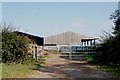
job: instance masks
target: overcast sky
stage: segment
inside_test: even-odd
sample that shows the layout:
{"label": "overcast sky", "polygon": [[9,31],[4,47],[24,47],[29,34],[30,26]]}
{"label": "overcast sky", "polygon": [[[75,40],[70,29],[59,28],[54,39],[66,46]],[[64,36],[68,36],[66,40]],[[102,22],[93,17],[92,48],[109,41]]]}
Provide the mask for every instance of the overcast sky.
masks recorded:
{"label": "overcast sky", "polygon": [[46,36],[53,35],[57,33],[59,33],[67,31],[71,31],[95,37],[99,37],[99,35],[102,35],[102,31],[100,30],[109,31],[113,28],[112,27],[113,23],[112,22],[109,18],[112,13],[117,9],[118,9],[118,3],[116,2],[6,2],[8,3],[3,2],[2,5],[2,20],[6,22],[8,24],[12,24],[16,26],[22,31],[25,31],[30,33],[35,34],[42,36]]}

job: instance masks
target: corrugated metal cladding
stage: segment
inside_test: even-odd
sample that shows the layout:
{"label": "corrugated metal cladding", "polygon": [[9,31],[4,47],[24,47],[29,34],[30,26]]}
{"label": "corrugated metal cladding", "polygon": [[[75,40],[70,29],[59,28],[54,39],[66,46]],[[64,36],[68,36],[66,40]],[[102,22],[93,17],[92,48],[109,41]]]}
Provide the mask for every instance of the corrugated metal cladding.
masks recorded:
{"label": "corrugated metal cladding", "polygon": [[69,45],[67,44],[75,45],[79,45],[81,41],[81,39],[94,39],[94,37],[92,37],[81,34],[69,31],[67,32],[66,32],[54,35],[53,36],[45,37],[44,42],[46,44],[51,44],[64,45]]}

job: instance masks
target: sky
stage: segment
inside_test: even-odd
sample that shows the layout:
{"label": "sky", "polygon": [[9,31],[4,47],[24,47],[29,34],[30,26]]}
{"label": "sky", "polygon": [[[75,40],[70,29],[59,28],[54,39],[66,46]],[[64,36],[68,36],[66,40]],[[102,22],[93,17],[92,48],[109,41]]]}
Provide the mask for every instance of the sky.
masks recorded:
{"label": "sky", "polygon": [[[0,23],[2,20],[2,3],[0,1]],[[0,28],[0,30],[1,30],[1,29]]]}
{"label": "sky", "polygon": [[120,0],[0,0],[3,2],[118,2]]}
{"label": "sky", "polygon": [[110,15],[117,9],[118,9],[118,3],[116,2],[3,2],[2,5],[2,21],[7,23],[8,24],[13,25],[20,30],[26,32],[41,36],[48,36],[53,35],[64,32],[69,31],[76,32],[82,34],[88,35],[89,36],[98,37],[102,35],[103,35],[102,30],[109,32],[112,30],[113,23],[112,20],[109,19]]}

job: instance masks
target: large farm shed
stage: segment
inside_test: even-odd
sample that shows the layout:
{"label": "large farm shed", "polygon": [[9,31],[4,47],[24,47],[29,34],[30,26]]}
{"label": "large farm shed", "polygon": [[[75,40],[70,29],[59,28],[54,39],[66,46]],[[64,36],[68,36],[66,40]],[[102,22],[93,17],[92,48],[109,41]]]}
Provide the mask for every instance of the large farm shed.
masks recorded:
{"label": "large farm shed", "polygon": [[59,47],[66,46],[72,46],[70,45],[79,46],[84,46],[82,45],[86,46],[90,45],[95,44],[95,39],[96,38],[92,37],[82,34],[77,33],[69,31],[67,32],[61,33],[51,36],[45,37],[44,40],[45,49],[51,49],[58,50],[61,48]]}
{"label": "large farm shed", "polygon": [[67,44],[72,45],[80,45],[81,41],[81,39],[94,39],[94,37],[92,37],[81,34],[69,31],[67,32],[61,33],[51,36],[45,37],[44,42],[46,44],[50,44],[63,45],[69,45]]}

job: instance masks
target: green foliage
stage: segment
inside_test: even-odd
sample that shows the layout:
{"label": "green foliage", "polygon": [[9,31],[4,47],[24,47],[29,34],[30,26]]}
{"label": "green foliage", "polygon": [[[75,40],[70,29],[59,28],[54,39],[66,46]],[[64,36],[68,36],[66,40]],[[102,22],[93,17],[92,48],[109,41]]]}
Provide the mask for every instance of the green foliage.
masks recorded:
{"label": "green foliage", "polygon": [[98,68],[108,72],[112,72],[114,76],[115,75],[117,77],[119,77],[120,75],[120,66],[115,65],[111,65],[101,64],[97,64],[97,66]]}
{"label": "green foliage", "polygon": [[105,35],[106,36],[102,37],[101,47],[99,47],[99,51],[101,51],[101,54],[105,61],[106,60],[108,63],[113,64],[120,64],[120,18],[119,20],[120,15],[119,11],[115,11],[113,15],[111,15],[111,19],[113,19],[115,24],[114,28],[113,29],[113,35],[106,32],[105,31]]}
{"label": "green foliage", "polygon": [[36,64],[37,63],[35,59],[34,59],[32,55],[27,55],[27,56],[23,58],[20,62],[21,64],[32,65]]}
{"label": "green foliage", "polygon": [[26,57],[27,56],[28,56],[27,52],[27,48],[29,41],[29,39],[28,38],[23,36],[24,37],[22,37],[17,34],[10,28],[8,27],[10,26],[3,25],[2,28],[3,26],[2,31],[2,62],[5,63],[21,63],[21,61],[23,61]]}
{"label": "green foliage", "polygon": [[110,19],[114,21],[112,22],[115,22],[120,18],[120,14],[119,10],[115,10],[110,16]]}
{"label": "green foliage", "polygon": [[118,19],[115,24],[116,24],[114,30],[114,34],[116,34],[120,33],[120,19]]}
{"label": "green foliage", "polygon": [[110,36],[106,38],[107,37],[104,38],[101,44],[101,47],[98,48],[101,53],[101,57],[105,58],[103,59],[110,63],[119,64],[120,64],[120,52],[119,54],[120,46],[120,34],[119,34],[115,36]]}
{"label": "green foliage", "polygon": [[86,57],[84,57],[87,62],[92,62],[93,61],[93,57],[91,55],[87,54],[83,55]]}
{"label": "green foliage", "polygon": [[110,14],[110,19],[113,20],[114,25],[113,28],[113,34],[116,34],[120,32],[120,11],[119,10],[115,10],[113,14],[111,16]]}

